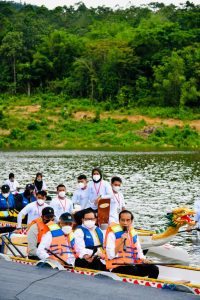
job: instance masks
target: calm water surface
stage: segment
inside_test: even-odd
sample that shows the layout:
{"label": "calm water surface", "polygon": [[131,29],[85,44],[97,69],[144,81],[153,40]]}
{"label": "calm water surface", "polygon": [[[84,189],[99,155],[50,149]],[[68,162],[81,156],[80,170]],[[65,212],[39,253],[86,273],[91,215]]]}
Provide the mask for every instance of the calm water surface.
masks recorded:
{"label": "calm water surface", "polygon": [[[27,152],[0,152],[0,183],[2,184],[10,172],[14,172],[17,180],[23,188],[28,182],[32,182],[36,173],[40,170],[44,175],[44,179],[47,184],[48,190],[55,190],[56,186],[60,183],[66,184],[68,191],[73,192],[76,188],[76,177],[81,173],[85,173],[90,180],[91,174],[91,169],[95,166],[101,167],[104,173],[104,179],[109,180],[114,175],[119,175],[123,180],[123,191],[125,198],[127,208],[133,211],[135,218],[135,225],[140,226],[146,229],[157,229],[165,224],[164,214],[171,208],[179,206],[187,206],[192,208],[195,200],[199,197],[200,185],[199,181],[200,175],[200,153],[190,152],[134,153],[64,151],[29,151]],[[195,242],[195,233],[185,233],[176,237],[172,243],[180,246],[189,251],[191,258],[191,264],[200,266],[200,243]]]}

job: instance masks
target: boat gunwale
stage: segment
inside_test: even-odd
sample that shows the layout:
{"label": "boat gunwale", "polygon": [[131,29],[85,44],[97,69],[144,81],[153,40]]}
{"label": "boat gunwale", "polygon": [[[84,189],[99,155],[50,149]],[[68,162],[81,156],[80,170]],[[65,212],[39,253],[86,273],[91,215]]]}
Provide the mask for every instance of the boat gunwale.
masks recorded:
{"label": "boat gunwale", "polygon": [[[161,279],[156,279],[145,277],[135,276],[123,274],[115,273],[117,275],[121,278],[126,279],[138,280],[154,282],[158,283],[169,284],[178,284],[186,286],[193,288],[197,288],[200,289],[200,284],[186,283],[182,283],[177,280],[178,281],[173,281]],[[69,271],[73,273],[77,273],[81,272],[90,273],[96,273],[96,274],[102,271],[97,270],[95,270],[84,268],[80,268],[74,267],[76,268],[65,268],[66,271]],[[38,261],[36,260],[27,259],[19,257],[10,256],[10,258],[11,260],[19,263],[22,262],[29,263],[33,265],[36,265]],[[168,265],[164,267],[178,267],[180,266]],[[200,271],[200,267],[198,270],[194,270],[196,271]],[[186,268],[185,268],[186,270],[188,269]],[[184,267],[183,265],[182,268]]]}

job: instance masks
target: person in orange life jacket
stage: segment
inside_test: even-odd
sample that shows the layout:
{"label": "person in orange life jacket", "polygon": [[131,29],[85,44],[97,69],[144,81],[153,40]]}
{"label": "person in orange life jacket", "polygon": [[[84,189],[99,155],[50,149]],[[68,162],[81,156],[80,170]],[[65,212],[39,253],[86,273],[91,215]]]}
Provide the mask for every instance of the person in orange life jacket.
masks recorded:
{"label": "person in orange life jacket", "polygon": [[33,222],[29,225],[28,234],[27,232],[28,246],[28,257],[31,259],[39,259],[37,256],[37,248],[39,244],[41,241],[43,235],[49,231],[49,227],[47,225],[50,221],[54,221],[54,212],[53,208],[48,206],[49,207],[45,207],[42,211],[42,215],[41,218],[38,218],[32,221]]}
{"label": "person in orange life jacket", "polygon": [[20,194],[15,195],[16,203],[16,209],[19,211],[21,211],[26,205],[35,201],[36,201],[36,196],[34,191],[35,187],[33,184],[27,184],[23,193],[18,193]]}
{"label": "person in orange life jacket", "polygon": [[95,212],[90,208],[84,210],[82,222],[82,225],[78,225],[74,233],[75,239],[75,246],[78,257],[75,261],[75,266],[85,268],[105,271],[106,269],[105,265],[102,263],[101,259],[104,260],[103,243],[103,233],[100,228],[95,225],[96,219]]}
{"label": "person in orange life jacket", "polygon": [[[130,275],[139,276],[147,276],[151,278],[157,278],[159,273],[159,269],[156,265],[152,264],[150,260],[147,260],[143,254],[138,237],[132,225],[134,218],[132,212],[125,210],[119,213],[119,224],[114,223],[109,226],[107,230],[105,239],[106,257],[106,268],[113,272]],[[122,265],[126,263],[128,265]]]}
{"label": "person in orange life jacket", "polygon": [[0,218],[6,218],[6,220],[13,221],[15,221],[16,218],[9,215],[9,211],[12,211],[15,207],[15,198],[13,194],[11,192],[10,194],[10,189],[9,185],[2,185],[1,189],[0,198]]}
{"label": "person in orange life jacket", "polygon": [[47,189],[45,181],[43,180],[43,176],[41,172],[38,172],[36,175],[36,177],[34,181],[35,190],[36,192],[39,191],[46,191]]}
{"label": "person in orange life jacket", "polygon": [[46,250],[47,249],[51,250],[54,253],[71,265],[74,265],[75,261],[76,252],[75,251],[75,246],[74,235],[72,230],[72,226],[74,221],[71,214],[67,213],[65,213],[60,216],[58,224],[56,224],[52,222],[48,223],[48,228],[49,226],[50,231],[43,235],[41,242],[38,247],[37,251],[37,255],[41,260],[54,259],[59,261],[60,263],[60,260],[55,257]]}
{"label": "person in orange life jacket", "polygon": [[59,184],[57,187],[57,196],[50,202],[50,206],[54,209],[55,213],[55,220],[58,221],[61,214],[66,213],[64,212],[72,213],[73,208],[73,204],[71,200],[66,197],[66,188],[64,184]]}
{"label": "person in orange life jacket", "polygon": [[24,216],[28,215],[27,225],[28,224],[30,224],[33,220],[38,218],[41,217],[43,208],[47,207],[48,205],[45,203],[47,194],[45,191],[38,191],[36,194],[36,198],[37,200],[25,206],[19,213],[17,219],[17,224],[18,222],[17,228],[21,228],[22,220]]}
{"label": "person in orange life jacket", "polygon": [[77,179],[78,183],[78,187],[76,191],[74,193],[72,199],[73,204],[77,204],[81,206],[81,210],[89,207],[88,201],[87,184],[87,179],[86,175],[82,174],[80,175],[79,175]]}
{"label": "person in orange life jacket", "polygon": [[88,184],[88,206],[95,210],[99,209],[98,208],[98,203],[102,195],[102,197],[111,197],[112,195],[112,189],[108,181],[103,180],[102,170],[101,172],[100,168],[94,168],[92,171],[92,182],[91,180]]}
{"label": "person in orange life jacket", "polygon": [[111,178],[112,196],[110,204],[110,210],[109,219],[109,223],[115,222],[118,223],[119,217],[119,213],[123,210],[125,210],[125,204],[123,195],[120,191],[120,189],[122,184],[122,180],[120,177],[116,176],[115,176]]}

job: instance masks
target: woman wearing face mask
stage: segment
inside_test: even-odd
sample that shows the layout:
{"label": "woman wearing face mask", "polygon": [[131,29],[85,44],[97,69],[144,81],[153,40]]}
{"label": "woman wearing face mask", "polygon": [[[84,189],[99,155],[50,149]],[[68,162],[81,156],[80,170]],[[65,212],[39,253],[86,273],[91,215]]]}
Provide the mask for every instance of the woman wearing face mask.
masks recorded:
{"label": "woman wearing face mask", "polygon": [[50,206],[54,209],[55,215],[55,220],[58,221],[61,214],[66,213],[64,212],[72,213],[73,208],[73,204],[71,200],[66,197],[66,189],[65,185],[61,184],[60,183],[57,187],[57,196],[50,202]]}
{"label": "woman wearing face mask", "polygon": [[[54,231],[56,230],[57,234],[56,238],[56,242],[54,237],[55,235],[55,231],[53,235],[51,230],[44,235],[43,236],[40,244],[38,247],[37,251],[37,255],[41,260],[54,259],[59,261],[60,263],[60,260],[55,258],[54,256],[48,253],[47,249],[57,254],[69,264],[73,266],[75,262],[75,258],[76,254],[74,244],[75,244],[74,239],[74,235],[72,230],[72,226],[74,221],[70,213],[65,213],[60,216],[58,224],[54,224]],[[57,253],[60,251],[60,254]]]}
{"label": "woman wearing face mask", "polygon": [[112,194],[113,192],[112,196],[110,206],[109,223],[115,222],[113,223],[118,223],[119,219],[119,213],[123,210],[125,210],[125,206],[124,197],[120,190],[121,189],[122,181],[120,177],[116,176],[113,176],[111,180]]}
{"label": "woman wearing face mask", "polygon": [[19,213],[17,219],[17,224],[18,222],[17,228],[21,228],[22,221],[25,216],[28,215],[27,224],[29,224],[34,220],[40,217],[41,217],[43,208],[47,207],[48,206],[45,202],[46,198],[46,192],[44,191],[40,191],[36,193],[36,198],[37,200],[25,206]]}
{"label": "woman wearing face mask", "polygon": [[95,212],[90,208],[84,210],[82,221],[82,225],[79,225],[76,229],[74,234],[75,238],[75,246],[78,257],[75,261],[75,266],[85,268],[105,271],[106,269],[104,263],[103,238],[103,234],[100,228],[95,225],[96,219]]}
{"label": "woman wearing face mask", "polygon": [[47,190],[46,183],[44,182],[42,173],[38,172],[36,175],[36,177],[34,181],[35,189],[36,193],[38,191],[43,191],[41,190],[45,191]]}
{"label": "woman wearing face mask", "polygon": [[94,168],[92,171],[92,182],[91,180],[88,184],[88,200],[89,205],[92,209],[97,210],[98,206],[98,202],[101,197],[111,197],[112,195],[112,189],[108,181],[103,180],[102,171],[98,168]]}

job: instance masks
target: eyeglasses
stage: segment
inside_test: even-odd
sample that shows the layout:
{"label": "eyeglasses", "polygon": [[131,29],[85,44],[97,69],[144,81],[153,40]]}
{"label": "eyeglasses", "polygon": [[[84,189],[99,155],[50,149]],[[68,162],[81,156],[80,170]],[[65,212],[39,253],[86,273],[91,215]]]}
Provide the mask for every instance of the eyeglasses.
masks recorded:
{"label": "eyeglasses", "polygon": [[96,218],[84,218],[85,221],[90,220],[94,221]]}

